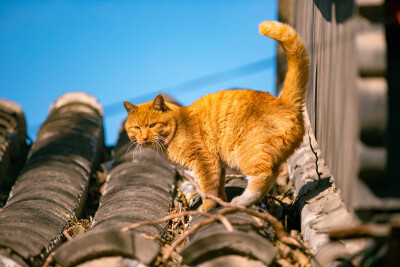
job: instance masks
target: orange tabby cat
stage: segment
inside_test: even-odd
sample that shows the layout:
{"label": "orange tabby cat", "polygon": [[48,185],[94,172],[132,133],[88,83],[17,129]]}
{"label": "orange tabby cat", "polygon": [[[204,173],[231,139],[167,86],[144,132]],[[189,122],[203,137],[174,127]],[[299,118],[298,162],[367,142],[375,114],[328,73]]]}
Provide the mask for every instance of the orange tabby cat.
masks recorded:
{"label": "orange tabby cat", "polygon": [[[224,188],[226,166],[241,170],[247,178],[249,183],[243,194],[233,199],[232,202],[246,206],[252,205],[263,197],[271,188],[276,179],[280,165],[289,157],[300,144],[305,131],[302,113],[309,73],[309,62],[303,43],[295,31],[290,26],[277,22],[264,22],[259,25],[260,33],[277,40],[285,50],[288,61],[288,69],[284,83],[281,97],[277,98],[266,92],[250,90],[229,90],[206,95],[187,107],[180,107],[164,102],[163,97],[159,95],[152,101],[136,106],[128,102],[123,102],[128,114],[126,128],[129,138],[140,146],[147,146],[156,145],[165,147],[165,155],[171,162],[183,165],[188,168],[193,170],[197,177],[201,188],[205,192],[226,199]],[[216,206],[216,202],[210,199],[204,199],[199,211],[208,211]]]}

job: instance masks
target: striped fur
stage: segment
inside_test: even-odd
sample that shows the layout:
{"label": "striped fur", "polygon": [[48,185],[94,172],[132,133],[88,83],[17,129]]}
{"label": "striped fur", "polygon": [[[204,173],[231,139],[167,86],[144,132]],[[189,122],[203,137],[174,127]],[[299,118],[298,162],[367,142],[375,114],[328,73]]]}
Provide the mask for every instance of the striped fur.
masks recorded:
{"label": "striped fur", "polygon": [[[258,201],[270,190],[276,179],[280,165],[299,147],[305,132],[302,112],[308,80],[309,70],[309,61],[303,44],[300,38],[290,26],[277,22],[262,22],[260,26],[260,33],[277,40],[284,49],[288,60],[288,69],[284,83],[282,96],[277,98],[266,92],[250,90],[229,90],[207,95],[201,98],[188,107],[179,107],[169,103],[165,103],[161,96],[157,96],[155,100],[136,106],[128,102],[124,102],[128,115],[126,130],[131,140],[143,146],[157,145],[165,149],[165,154],[171,162],[183,165],[193,170],[198,178],[200,187],[204,192],[226,199],[224,191],[225,175],[225,170],[227,166],[241,171],[248,179],[249,183],[244,193],[232,201],[245,206],[251,205]],[[200,211],[207,211],[215,207],[216,203],[207,198],[200,207]]]}

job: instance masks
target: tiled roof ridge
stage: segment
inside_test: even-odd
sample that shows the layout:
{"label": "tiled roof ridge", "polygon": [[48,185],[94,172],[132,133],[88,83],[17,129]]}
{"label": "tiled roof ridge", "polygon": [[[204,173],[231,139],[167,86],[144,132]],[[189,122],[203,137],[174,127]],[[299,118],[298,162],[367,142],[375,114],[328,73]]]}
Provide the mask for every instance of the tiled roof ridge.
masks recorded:
{"label": "tiled roof ridge", "polygon": [[364,248],[365,243],[361,241],[344,241],[339,244],[330,241],[328,235],[330,231],[345,227],[353,227],[359,223],[356,217],[347,209],[340,191],[336,186],[335,181],[326,164],[312,130],[307,112],[305,110],[304,114],[306,127],[307,130],[301,146],[287,161],[289,174],[295,193],[296,200],[301,219],[301,232],[305,240],[309,242],[310,246],[316,255],[314,259],[316,266],[327,266],[340,256],[345,257]]}
{"label": "tiled roof ridge", "polygon": [[70,104],[76,103],[80,103],[88,105],[96,109],[99,114],[101,115],[105,114],[102,106],[96,98],[84,92],[77,91],[75,92],[69,92],[59,97],[50,107],[50,111],[51,113],[54,109],[58,109],[63,106]]}
{"label": "tiled roof ridge", "polygon": [[[1,246],[0,253],[3,257],[0,261],[0,265],[6,261],[15,261],[15,266],[36,266],[41,265],[47,256],[63,239],[62,231],[69,223],[69,217],[79,217],[84,207],[91,173],[102,154],[104,141],[103,136],[102,117],[97,111],[95,116],[82,110],[80,106],[92,107],[94,98],[87,95],[75,105],[60,113],[59,110],[74,99],[70,94],[66,102],[63,96],[57,100],[43,125],[48,129],[38,133],[37,138],[30,150],[30,156],[12,188],[5,206],[0,214],[0,242]],[[48,132],[52,132],[55,138],[48,140]],[[62,131],[66,125],[72,129],[69,131]],[[85,129],[83,132],[75,124]],[[84,95],[75,93],[75,97]]]}

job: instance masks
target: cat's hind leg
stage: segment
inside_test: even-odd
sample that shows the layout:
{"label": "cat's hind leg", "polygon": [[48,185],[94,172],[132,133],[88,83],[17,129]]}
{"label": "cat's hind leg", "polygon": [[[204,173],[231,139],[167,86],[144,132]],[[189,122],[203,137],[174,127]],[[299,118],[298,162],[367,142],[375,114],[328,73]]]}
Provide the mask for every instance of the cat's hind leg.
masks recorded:
{"label": "cat's hind leg", "polygon": [[[236,203],[245,206],[250,206],[261,200],[270,190],[273,186],[278,176],[280,166],[290,156],[301,141],[302,137],[302,133],[296,134],[291,130],[289,135],[287,132],[281,132],[275,131],[271,128],[267,136],[262,136],[259,138],[256,136],[247,136],[247,142],[243,142],[241,146],[235,151],[236,161],[243,174],[248,178],[248,184],[243,194],[233,199],[231,203]],[[262,129],[257,129],[258,132],[262,132]]]}
{"label": "cat's hind leg", "polygon": [[273,173],[269,175],[250,176],[246,176],[248,181],[248,185],[244,192],[239,196],[235,197],[231,202],[232,203],[237,204],[248,207],[256,203],[261,200],[263,196],[267,194],[271,188],[272,188],[277,176]]}
{"label": "cat's hind leg", "polygon": [[246,159],[242,161],[240,167],[243,173],[246,177],[248,181],[248,184],[244,192],[239,196],[234,198],[231,202],[237,204],[244,206],[250,206],[261,200],[270,190],[273,186],[277,178],[279,171],[279,164],[273,164],[273,158],[271,154],[266,154],[256,153],[249,157],[245,157]]}

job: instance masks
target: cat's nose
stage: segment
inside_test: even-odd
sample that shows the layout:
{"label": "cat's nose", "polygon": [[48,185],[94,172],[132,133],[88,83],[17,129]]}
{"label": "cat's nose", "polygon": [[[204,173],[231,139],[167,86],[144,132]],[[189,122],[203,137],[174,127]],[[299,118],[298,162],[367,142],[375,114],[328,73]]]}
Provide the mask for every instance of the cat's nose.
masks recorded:
{"label": "cat's nose", "polygon": [[143,137],[143,140],[146,141],[150,138],[148,137]]}

